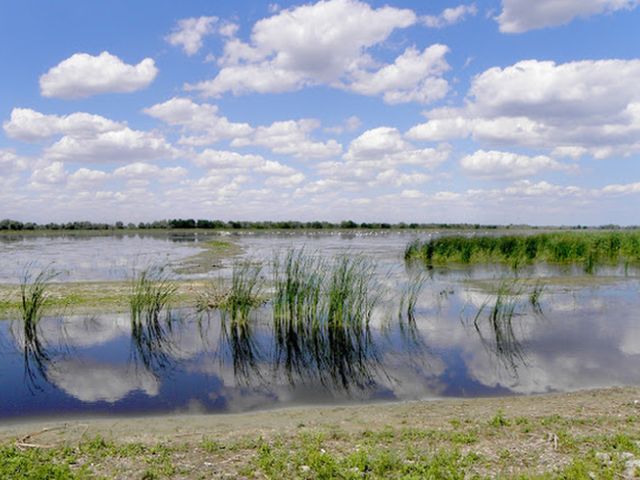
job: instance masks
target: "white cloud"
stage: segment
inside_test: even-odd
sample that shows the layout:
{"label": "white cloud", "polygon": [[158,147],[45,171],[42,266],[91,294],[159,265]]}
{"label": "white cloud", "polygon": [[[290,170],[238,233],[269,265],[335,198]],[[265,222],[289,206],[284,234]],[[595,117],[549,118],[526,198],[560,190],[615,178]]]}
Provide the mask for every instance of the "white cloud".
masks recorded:
{"label": "white cloud", "polygon": [[247,136],[253,132],[253,128],[249,124],[231,122],[225,117],[218,115],[218,106],[210,104],[198,104],[189,99],[175,97],[165,102],[143,110],[146,114],[159,119],[170,125],[183,127],[185,132],[196,135],[185,135],[180,139],[179,143],[196,146],[210,145],[224,139],[232,139]]}
{"label": "white cloud", "polygon": [[4,122],[3,127],[9,137],[27,141],[36,141],[62,136],[56,142],[44,149],[43,157],[50,161],[87,162],[129,162],[173,157],[176,153],[172,146],[161,136],[154,132],[132,130],[124,123],[116,122],[100,116],[80,112],[64,116],[48,115],[29,109],[14,108],[9,121]]}
{"label": "white cloud", "polygon": [[402,187],[408,185],[422,184],[427,182],[432,178],[428,174],[414,172],[410,173],[403,173],[393,169],[389,169],[381,172],[375,177],[375,182],[370,183],[373,186],[385,186],[392,185],[396,187]]}
{"label": "white cloud", "polygon": [[441,99],[446,95],[449,89],[448,82],[440,76],[450,68],[444,58],[449,49],[446,45],[435,44],[420,52],[414,47],[407,48],[403,54],[396,58],[393,64],[387,65],[374,72],[363,70],[354,72],[351,79],[346,88],[357,93],[365,95],[382,95],[385,102],[391,104],[411,102],[428,103]]}
{"label": "white cloud", "polygon": [[388,127],[379,127],[367,131],[352,141],[343,159],[364,168],[390,168],[401,164],[414,165],[429,169],[433,169],[448,159],[451,149],[449,145],[443,144],[436,149],[432,148],[420,149],[405,141],[400,133],[396,128]]}
{"label": "white cloud", "polygon": [[265,180],[265,185],[269,187],[286,188],[293,188],[297,186],[305,180],[305,176],[301,173],[296,173],[296,174],[284,176],[276,176],[270,177]]}
{"label": "white cloud", "polygon": [[255,174],[268,176],[269,185],[297,184],[304,180],[305,176],[291,166],[272,160],[267,160],[263,157],[259,155],[248,154],[244,155],[236,152],[206,149],[194,158],[194,163],[201,167],[210,169],[209,176],[220,178],[227,178],[224,176],[229,174],[250,176],[255,179]]}
{"label": "white cloud", "polygon": [[477,14],[477,8],[474,3],[469,5],[460,5],[456,7],[447,8],[438,15],[436,16],[431,15],[422,17],[422,21],[427,27],[434,28],[441,28],[453,25],[462,21],[468,16],[473,16]]}
{"label": "white cloud", "polygon": [[530,30],[560,25],[568,23],[577,17],[587,17],[598,14],[613,12],[619,10],[629,10],[635,8],[640,2],[636,0],[540,0],[533,1],[526,0],[502,0],[502,11],[497,18],[501,31],[505,33],[520,33]]}
{"label": "white cloud", "polygon": [[30,163],[27,159],[16,154],[14,151],[5,149],[0,149],[0,171],[3,174],[16,173],[14,172],[22,171],[27,169]]}
{"label": "white cloud", "polygon": [[100,170],[87,169],[83,167],[68,176],[67,180],[70,185],[76,187],[84,187],[95,186],[101,184],[110,178],[110,174]]}
{"label": "white cloud", "polygon": [[113,172],[113,177],[126,179],[130,181],[141,181],[150,182],[157,181],[165,183],[177,180],[178,178],[186,176],[188,172],[184,167],[170,167],[162,168],[156,165],[139,162],[135,162],[119,168]]}
{"label": "white cloud", "polygon": [[582,61],[559,64],[548,61],[527,60],[505,68],[492,68],[475,77],[470,88],[465,107],[438,109],[427,112],[428,121],[409,130],[406,137],[413,140],[436,141],[470,136],[476,140],[490,144],[519,146],[551,150],[573,155],[588,153],[599,159],[615,155],[628,155],[640,150],[640,93],[636,87],[637,79],[640,74],[640,60],[616,60]]}
{"label": "white cloud", "polygon": [[549,170],[566,170],[568,167],[547,156],[542,155],[536,156],[519,155],[511,152],[478,150],[474,153],[466,156],[461,159],[460,163],[462,167],[468,174],[486,178],[509,178],[528,177]]}
{"label": "white cloud", "polygon": [[314,119],[301,119],[275,122],[269,126],[263,126],[256,128],[253,134],[249,137],[236,139],[232,142],[232,146],[239,147],[254,145],[266,147],[276,154],[290,155],[300,158],[321,158],[338,155],[342,152],[342,146],[333,139],[323,142],[315,141],[310,138],[310,133],[320,127],[320,122]]}
{"label": "white cloud", "polygon": [[203,16],[198,17],[182,19],[178,21],[171,34],[166,37],[166,41],[173,46],[181,46],[184,52],[189,56],[196,54],[202,48],[202,39],[206,36],[214,33],[214,26],[217,22],[218,18],[214,16]]}
{"label": "white cloud", "polygon": [[48,165],[37,168],[32,172],[31,177],[32,185],[55,185],[65,183],[67,178],[67,173],[64,168],[64,163],[57,161]]}
{"label": "white cloud", "polygon": [[126,124],[113,121],[103,117],[86,113],[75,113],[64,116],[48,115],[26,108],[14,108],[11,113],[10,120],[3,122],[3,128],[9,137],[24,141],[40,141],[58,135],[88,136],[105,132],[121,130],[126,127]]}
{"label": "white cloud", "polygon": [[638,6],[640,2],[636,0],[540,0],[533,1],[526,0],[502,0],[502,11],[497,18],[501,33],[520,33],[539,28],[552,27],[565,24],[577,17],[587,17],[598,14],[614,12],[618,10],[631,10]]}
{"label": "white cloud", "polygon": [[[390,127],[378,127],[365,132],[351,142],[349,148],[340,161],[329,161],[316,164],[316,170],[323,180],[329,180],[334,183],[317,183],[317,185],[340,185],[344,189],[355,191],[377,186],[393,186],[398,187],[406,185],[423,183],[432,178],[425,172],[433,170],[449,158],[451,147],[445,143],[437,148],[430,148],[420,149],[405,141],[397,129]],[[409,166],[411,171],[405,171]]]}
{"label": "white cloud", "polygon": [[98,94],[109,93],[130,93],[145,88],[156,78],[158,71],[152,58],[146,58],[136,65],[128,65],[115,56],[104,50],[99,56],[94,56],[84,53],[76,53],[56,66],[40,77],[40,88],[43,96],[70,99],[82,98]]}
{"label": "white cloud", "polygon": [[219,60],[221,69],[214,79],[186,86],[187,90],[197,90],[208,96],[217,97],[228,91],[236,95],[252,92],[269,93],[292,91],[313,85],[327,85],[369,95],[381,95],[389,103],[416,101],[424,103],[442,98],[448,89],[447,82],[440,75],[448,68],[443,59],[448,47],[435,45],[421,52],[410,47],[391,64],[382,67],[370,56],[369,49],[385,41],[394,30],[409,27],[417,22],[414,11],[386,6],[375,10],[360,0],[326,0],[281,11],[270,17],[259,21],[254,25],[249,44],[233,37],[225,43],[224,54]]}
{"label": "white cloud", "polygon": [[153,160],[163,158],[172,158],[175,154],[174,149],[166,142],[164,138],[154,133],[134,130],[126,128],[116,131],[109,131],[88,137],[74,136],[65,136],[43,151],[45,158],[53,160],[88,163],[99,162],[114,163],[139,161],[144,160]]}

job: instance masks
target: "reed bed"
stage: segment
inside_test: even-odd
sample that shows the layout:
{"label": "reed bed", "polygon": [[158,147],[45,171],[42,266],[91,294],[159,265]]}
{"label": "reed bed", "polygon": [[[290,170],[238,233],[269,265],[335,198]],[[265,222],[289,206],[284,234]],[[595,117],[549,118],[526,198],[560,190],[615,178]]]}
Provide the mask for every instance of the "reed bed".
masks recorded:
{"label": "reed bed", "polygon": [[640,266],[640,231],[614,231],[612,232],[560,232],[526,235],[482,236],[446,236],[422,242],[416,241],[409,244],[405,250],[405,261],[420,260],[428,266],[455,264],[501,263],[510,265],[516,269],[523,264],[543,263],[582,265],[586,273],[593,273],[601,265],[623,265],[627,267],[631,265]]}

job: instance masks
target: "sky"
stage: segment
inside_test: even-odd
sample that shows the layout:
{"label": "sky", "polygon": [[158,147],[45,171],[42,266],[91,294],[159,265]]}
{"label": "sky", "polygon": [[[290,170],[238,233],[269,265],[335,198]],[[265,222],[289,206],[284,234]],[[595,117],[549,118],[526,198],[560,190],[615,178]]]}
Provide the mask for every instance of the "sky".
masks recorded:
{"label": "sky", "polygon": [[640,225],[640,0],[564,0],[390,1],[340,0],[302,1],[111,0],[0,0],[0,217],[41,223],[78,220],[138,222],[172,218],[418,222],[555,225]]}

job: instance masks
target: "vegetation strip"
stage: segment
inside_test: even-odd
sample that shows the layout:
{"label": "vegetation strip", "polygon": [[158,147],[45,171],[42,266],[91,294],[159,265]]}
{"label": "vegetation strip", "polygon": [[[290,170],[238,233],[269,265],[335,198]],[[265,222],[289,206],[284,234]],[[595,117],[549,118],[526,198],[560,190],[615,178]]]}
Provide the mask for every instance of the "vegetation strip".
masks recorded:
{"label": "vegetation strip", "polygon": [[405,261],[418,260],[423,262],[428,266],[444,265],[452,263],[464,264],[493,263],[507,264],[516,269],[521,265],[544,262],[549,263],[582,265],[586,273],[592,273],[601,265],[613,265],[636,266],[640,265],[640,231],[586,232],[558,232],[527,235],[471,236],[446,236],[424,241],[416,241],[408,245],[405,250]]}
{"label": "vegetation strip", "polygon": [[181,416],[143,419],[70,421],[58,426],[40,424],[6,425],[0,428],[0,478],[38,479],[43,478],[159,478],[300,478],[304,479],[337,478],[420,478],[445,479],[488,478],[521,479],[599,479],[632,478],[640,473],[640,390],[635,388],[615,389],[546,396],[418,402],[350,407],[299,408],[228,416]]}

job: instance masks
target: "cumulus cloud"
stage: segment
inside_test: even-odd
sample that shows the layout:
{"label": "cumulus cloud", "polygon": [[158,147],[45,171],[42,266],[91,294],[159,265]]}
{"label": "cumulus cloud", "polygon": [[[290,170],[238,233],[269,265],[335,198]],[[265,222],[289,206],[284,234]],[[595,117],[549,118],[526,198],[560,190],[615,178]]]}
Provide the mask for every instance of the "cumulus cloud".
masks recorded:
{"label": "cumulus cloud", "polygon": [[579,154],[589,154],[601,159],[615,155],[629,155],[640,150],[640,93],[636,87],[636,80],[640,74],[640,60],[619,60],[579,61],[560,64],[549,61],[526,60],[509,67],[488,69],[473,79],[465,107],[436,109],[426,113],[429,121],[407,131],[407,138],[414,140],[435,141],[469,137],[482,142],[498,145],[512,145],[548,150],[574,157]]}
{"label": "cumulus cloud", "polygon": [[460,163],[462,167],[468,174],[480,177],[489,178],[518,178],[527,177],[550,170],[565,170],[569,167],[545,155],[532,156],[522,155],[509,152],[491,150],[491,151],[478,150],[474,153],[466,156],[461,159]]}
{"label": "cumulus cloud", "polygon": [[182,167],[168,167],[162,168],[156,165],[139,162],[135,162],[119,168],[113,171],[113,176],[117,178],[123,178],[127,180],[150,182],[150,181],[171,182],[187,175],[188,171]]}
{"label": "cumulus cloud", "polygon": [[441,99],[447,94],[449,87],[448,82],[440,76],[450,68],[444,58],[449,49],[444,45],[437,44],[429,47],[420,52],[414,47],[409,48],[391,64],[385,66],[374,72],[363,70],[354,72],[353,77],[347,87],[351,91],[365,95],[382,95],[385,102],[391,104],[411,102],[428,103]]}
{"label": "cumulus cloud", "polygon": [[56,135],[63,135],[84,136],[107,132],[121,130],[127,126],[123,123],[116,122],[100,116],[86,113],[75,113],[64,116],[48,115],[26,108],[14,108],[11,113],[10,120],[4,122],[3,127],[7,135],[12,138],[28,142],[45,140]]}
{"label": "cumulus cloud", "polygon": [[162,158],[172,158],[176,153],[163,137],[152,132],[138,131],[126,127],[116,131],[101,132],[91,136],[75,136],[69,135],[65,136],[44,150],[44,157],[51,160],[86,163],[111,163],[155,160]]}
{"label": "cumulus cloud", "polygon": [[5,149],[0,149],[0,170],[3,174],[14,173],[20,171],[26,170],[30,163],[27,159],[16,154],[14,151]]}
{"label": "cumulus cloud", "polygon": [[154,60],[150,58],[146,58],[136,65],[128,65],[116,56],[105,51],[96,56],[85,53],[77,53],[53,67],[45,74],[40,77],[40,87],[42,96],[69,99],[77,99],[105,93],[127,93],[136,91],[146,88],[154,80],[158,73]]}
{"label": "cumulus cloud", "polygon": [[619,10],[629,10],[635,8],[640,2],[636,0],[566,0],[562,1],[552,0],[538,0],[534,1],[524,0],[502,0],[502,11],[497,19],[501,31],[507,33],[520,33],[530,30],[561,25],[568,23],[577,17],[587,17],[598,14],[613,12]]}
{"label": "cumulus cloud", "polygon": [[231,145],[235,147],[254,145],[265,147],[277,154],[290,155],[300,158],[320,158],[338,155],[342,152],[342,146],[336,141],[332,139],[325,142],[314,141],[309,134],[320,127],[320,122],[314,119],[301,119],[297,120],[279,121],[267,126],[257,127],[251,136],[244,138],[239,138],[232,141]]}
{"label": "cumulus cloud", "polygon": [[187,55],[191,56],[195,54],[201,49],[203,37],[214,33],[214,26],[217,22],[218,18],[214,16],[202,16],[200,17],[188,18],[179,20],[173,30],[171,34],[166,37],[166,41],[173,46],[180,46]]}
{"label": "cumulus cloud", "polygon": [[32,186],[45,185],[53,185],[65,183],[67,178],[67,173],[64,168],[64,164],[58,160],[48,165],[37,168],[32,172],[31,177]]}
{"label": "cumulus cloud", "polygon": [[433,169],[448,159],[450,152],[450,146],[444,144],[436,149],[432,148],[419,149],[405,140],[397,129],[392,127],[378,127],[365,132],[352,141],[344,157],[345,161],[356,163],[363,167],[369,167],[378,166],[384,168],[403,164],[420,166],[424,168]]}
{"label": "cumulus cloud", "polygon": [[54,137],[60,137],[56,142],[44,149],[43,158],[52,161],[87,162],[129,162],[165,158],[172,158],[175,154],[173,147],[158,133],[130,129],[125,123],[116,122],[101,116],[80,112],[64,116],[48,115],[29,109],[13,108],[10,120],[4,122],[3,127],[9,137],[27,141],[45,140]]}
{"label": "cumulus cloud", "polygon": [[206,149],[194,158],[194,163],[201,167],[209,169],[206,181],[222,184],[233,174],[237,183],[239,176],[247,179],[251,178],[255,179],[255,174],[266,176],[265,184],[269,186],[290,187],[300,184],[305,178],[303,174],[291,166],[275,161],[266,159],[260,155],[248,154],[241,154],[231,151]]}
{"label": "cumulus cloud", "polygon": [[448,26],[453,25],[462,21],[468,16],[473,16],[477,14],[477,8],[474,3],[469,5],[460,5],[456,7],[447,8],[438,15],[436,16],[431,15],[422,17],[422,21],[427,27],[434,28],[442,28]]}
{"label": "cumulus cloud", "polygon": [[408,27],[418,22],[414,11],[386,6],[375,9],[360,0],[327,0],[279,11],[270,17],[258,21],[253,27],[250,42],[244,42],[234,36],[225,43],[224,54],[218,61],[221,69],[213,79],[186,86],[187,90],[196,90],[207,96],[216,97],[228,92],[238,95],[252,92],[269,93],[292,91],[314,85],[327,85],[367,95],[383,95],[386,102],[395,103],[412,101],[427,102],[442,98],[448,88],[441,75],[446,69],[443,57],[447,50],[444,46],[436,45],[421,52],[413,47],[409,48],[391,64],[381,66],[371,56],[369,50],[387,39],[394,30]]}
{"label": "cumulus cloud", "polygon": [[313,189],[324,188],[359,190],[376,186],[399,186],[424,183],[431,177],[426,172],[432,171],[449,158],[451,146],[444,144],[436,148],[417,148],[405,140],[397,129],[390,127],[379,127],[365,131],[351,142],[347,151],[340,161],[328,161],[317,164],[316,169],[322,180],[315,183]]}
{"label": "cumulus cloud", "polygon": [[103,183],[111,177],[109,173],[99,170],[89,169],[82,167],[77,170],[68,176],[68,184],[74,187],[84,187],[95,186]]}
{"label": "cumulus cloud", "polygon": [[253,128],[249,124],[231,122],[225,117],[218,115],[218,106],[206,103],[198,104],[189,99],[175,97],[167,101],[144,110],[148,115],[161,120],[170,125],[183,127],[184,134],[178,143],[195,146],[209,145],[224,139],[232,139],[247,136],[253,132]]}

